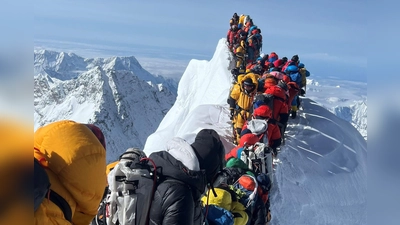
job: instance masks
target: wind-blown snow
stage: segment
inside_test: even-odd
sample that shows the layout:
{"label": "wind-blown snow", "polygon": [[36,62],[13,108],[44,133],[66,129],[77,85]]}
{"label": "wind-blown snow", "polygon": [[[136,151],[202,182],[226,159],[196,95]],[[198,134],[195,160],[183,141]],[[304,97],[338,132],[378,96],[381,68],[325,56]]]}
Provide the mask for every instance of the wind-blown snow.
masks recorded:
{"label": "wind-blown snow", "polygon": [[[286,145],[282,146],[279,156],[280,162],[275,168],[275,183],[271,193],[272,224],[290,225],[295,224],[366,224],[366,163],[367,157],[366,142],[357,130],[349,123],[339,118],[315,101],[305,97],[298,118],[289,120]],[[227,153],[232,148],[228,106],[226,102],[231,84],[231,76],[228,69],[230,62],[230,55],[225,44],[225,39],[220,39],[214,55],[210,62],[192,60],[189,64],[179,83],[177,100],[174,105],[164,118],[156,131],[147,139],[144,150],[147,154],[164,149],[166,141],[176,136],[184,138],[190,142],[194,140],[195,135],[201,128],[211,128],[216,130],[222,138]],[[311,81],[316,91],[312,94],[318,95],[318,91],[324,91],[324,99],[327,95],[325,89],[320,89],[319,82]],[[346,100],[345,96],[331,95],[338,98]]]}
{"label": "wind-blown snow", "polygon": [[57,120],[68,119],[84,123],[93,123],[99,126],[105,134],[107,145],[107,160],[112,161],[117,159],[119,155],[129,147],[143,147],[146,139],[157,127],[166,113],[172,106],[176,98],[176,90],[177,84],[171,80],[167,80],[162,77],[155,77],[143,69],[134,57],[114,57],[106,59],[99,58],[93,59],[85,59],[72,53],[58,53],[45,50],[35,51],[34,69],[35,73],[34,80],[34,129]]}
{"label": "wind-blown snow", "polygon": [[367,141],[367,83],[329,79],[324,79],[321,83],[316,81],[312,76],[307,81],[307,91],[306,96],[314,100],[342,119],[346,120],[354,126]]}

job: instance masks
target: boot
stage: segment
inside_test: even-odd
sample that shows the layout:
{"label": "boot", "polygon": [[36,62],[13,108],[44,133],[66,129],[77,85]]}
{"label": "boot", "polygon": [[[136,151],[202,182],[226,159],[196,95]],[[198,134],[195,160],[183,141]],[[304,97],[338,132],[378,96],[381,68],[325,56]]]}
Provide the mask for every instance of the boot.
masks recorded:
{"label": "boot", "polygon": [[295,119],[297,115],[297,111],[293,111],[292,109],[291,114],[291,118],[294,119]]}
{"label": "boot", "polygon": [[295,119],[297,115],[297,111],[298,109],[296,105],[295,105],[291,107],[291,111],[290,114],[292,119]]}

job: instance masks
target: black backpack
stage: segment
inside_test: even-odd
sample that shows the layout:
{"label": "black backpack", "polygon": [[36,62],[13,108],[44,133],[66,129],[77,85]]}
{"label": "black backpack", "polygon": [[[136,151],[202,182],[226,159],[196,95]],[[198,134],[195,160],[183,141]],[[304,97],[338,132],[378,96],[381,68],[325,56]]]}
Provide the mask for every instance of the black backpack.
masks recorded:
{"label": "black backpack", "polygon": [[262,105],[267,105],[272,112],[273,114],[274,108],[274,102],[275,96],[271,94],[261,93],[263,94],[259,94],[254,97],[253,106],[253,113],[255,109]]}
{"label": "black backpack", "polygon": [[213,183],[213,186],[216,187],[223,187],[227,185],[232,185],[244,174],[248,171],[244,169],[232,167],[226,167],[217,173],[217,174]]}
{"label": "black backpack", "polygon": [[34,157],[34,211],[36,211],[46,197],[51,201],[57,205],[63,212],[65,219],[72,223],[72,211],[69,205],[65,199],[51,189],[51,185],[47,173],[38,160]]}

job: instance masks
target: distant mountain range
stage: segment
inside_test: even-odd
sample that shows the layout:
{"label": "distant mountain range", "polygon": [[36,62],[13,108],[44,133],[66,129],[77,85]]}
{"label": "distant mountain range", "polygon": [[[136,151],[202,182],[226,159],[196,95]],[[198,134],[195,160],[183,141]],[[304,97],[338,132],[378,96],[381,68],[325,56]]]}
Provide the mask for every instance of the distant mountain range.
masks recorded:
{"label": "distant mountain range", "polygon": [[156,130],[162,119],[175,102],[177,95],[177,81],[159,76],[155,76],[144,70],[135,57],[119,57],[86,59],[72,53],[59,52],[44,50],[34,50],[34,130],[41,126],[62,119],[71,119],[79,122],[96,124],[102,129],[106,137],[108,155],[108,161],[116,160],[112,158],[129,147],[143,147],[148,136]]}

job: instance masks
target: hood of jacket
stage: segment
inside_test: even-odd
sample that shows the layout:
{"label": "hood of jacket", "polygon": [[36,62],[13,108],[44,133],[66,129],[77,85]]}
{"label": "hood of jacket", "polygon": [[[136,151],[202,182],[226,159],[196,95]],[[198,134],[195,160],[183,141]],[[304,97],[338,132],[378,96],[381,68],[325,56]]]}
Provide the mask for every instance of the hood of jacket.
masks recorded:
{"label": "hood of jacket", "polygon": [[265,91],[265,93],[270,94],[271,94],[278,97],[282,99],[286,99],[286,94],[284,90],[278,86],[276,85],[275,85],[268,87]]}
{"label": "hood of jacket", "polygon": [[253,119],[249,121],[248,120],[247,128],[254,134],[259,135],[266,132],[268,128],[268,124],[266,120],[260,119]]}
{"label": "hood of jacket", "polygon": [[[38,129],[34,134],[34,155],[45,168],[48,174],[51,185],[51,189],[65,199],[71,208],[74,224],[89,224],[93,218],[97,213],[98,206],[103,196],[104,190],[106,186],[106,153],[104,148],[92,131],[85,125],[73,121],[65,120],[49,124]],[[55,213],[49,209],[46,210],[50,215]]]}
{"label": "hood of jacket", "polygon": [[193,187],[201,193],[205,191],[206,186],[206,182],[205,171],[200,169],[199,162],[196,156],[192,147],[184,140],[180,138],[174,138],[167,143],[167,150],[153,153],[149,156],[154,162],[159,169],[158,172],[161,172],[164,177],[168,178],[172,178],[178,180],[187,184]]}

